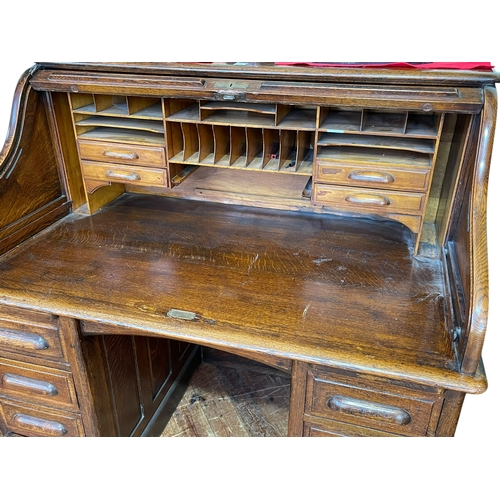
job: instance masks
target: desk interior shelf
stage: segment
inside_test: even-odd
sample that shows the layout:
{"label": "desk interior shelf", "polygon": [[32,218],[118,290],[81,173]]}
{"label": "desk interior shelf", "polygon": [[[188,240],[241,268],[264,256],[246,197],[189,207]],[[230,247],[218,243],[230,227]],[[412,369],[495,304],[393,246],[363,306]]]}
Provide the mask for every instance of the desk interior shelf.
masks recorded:
{"label": "desk interior shelf", "polygon": [[[82,152],[91,151],[90,156],[82,157],[82,170],[88,190],[94,191],[104,185],[122,184],[146,187],[145,178],[151,178],[148,167],[166,169],[166,174],[156,170],[152,187],[176,188],[198,168],[240,170],[295,175],[309,177],[311,210],[339,210],[344,213],[375,215],[396,219],[410,228],[419,239],[433,176],[443,119],[442,113],[292,104],[277,102],[255,102],[240,100],[204,100],[170,97],[164,98],[84,94],[69,94],[75,131]],[[163,149],[133,151],[121,148],[120,144]],[[107,142],[113,147],[112,152],[104,147]],[[89,147],[91,140],[102,146]],[[406,190],[408,200],[400,200]],[[148,158],[154,158],[154,163],[148,164]]]}

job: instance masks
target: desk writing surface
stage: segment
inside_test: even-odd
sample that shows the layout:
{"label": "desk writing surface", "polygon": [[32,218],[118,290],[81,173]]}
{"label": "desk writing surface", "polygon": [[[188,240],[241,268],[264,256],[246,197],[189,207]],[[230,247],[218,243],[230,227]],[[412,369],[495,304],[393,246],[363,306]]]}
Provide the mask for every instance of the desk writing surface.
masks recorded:
{"label": "desk writing surface", "polygon": [[[0,301],[21,306],[38,307],[58,314],[140,329],[146,333],[180,338],[206,345],[225,346],[329,364],[370,367],[374,372],[383,368],[398,373],[423,373],[430,380],[448,378],[451,388],[468,378],[457,374],[449,338],[445,330],[442,269],[439,260],[413,257],[408,231],[397,223],[314,215],[147,196],[126,194],[91,217],[74,214],[0,259],[1,282]],[[194,319],[170,318],[166,313],[172,309],[194,313]]]}

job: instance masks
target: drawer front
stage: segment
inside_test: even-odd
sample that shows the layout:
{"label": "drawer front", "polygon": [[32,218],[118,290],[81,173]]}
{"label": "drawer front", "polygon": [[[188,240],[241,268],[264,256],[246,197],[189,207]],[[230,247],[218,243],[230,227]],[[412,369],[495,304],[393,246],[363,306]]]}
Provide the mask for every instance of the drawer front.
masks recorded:
{"label": "drawer front", "polygon": [[338,187],[329,185],[315,184],[313,190],[313,199],[316,204],[320,204],[348,212],[373,213],[408,213],[418,215],[422,213],[424,207],[425,193],[404,193],[371,189]]}
{"label": "drawer front", "polygon": [[80,157],[85,160],[123,164],[129,164],[156,167],[166,167],[166,160],[165,149],[161,147],[152,147],[114,143],[110,143],[79,140],[78,142],[80,153]]}
{"label": "drawer front", "polygon": [[361,167],[350,167],[317,161],[316,179],[320,182],[362,187],[407,191],[425,191],[428,186],[430,175],[430,170],[393,169],[389,168],[385,169]]}
{"label": "drawer front", "polygon": [[322,419],[315,419],[314,422],[304,421],[304,429],[303,436],[306,437],[396,437],[397,435],[373,429]]}
{"label": "drawer front", "polygon": [[48,368],[43,368],[25,363],[10,360],[0,359],[0,396],[3,397],[22,399],[28,402],[36,402],[44,405],[57,407],[65,409],[74,410],[78,409],[77,399],[71,375],[62,371]]}
{"label": "drawer front", "polygon": [[48,359],[58,361],[66,360],[57,328],[45,328],[35,325],[26,324],[24,325],[8,321],[0,320],[0,352],[8,352],[35,357],[39,359]]}
{"label": "drawer front", "polygon": [[82,162],[83,174],[85,178],[95,180],[105,181],[147,186],[167,186],[167,171],[163,169],[113,164]]}
{"label": "drawer front", "polygon": [[321,379],[309,372],[307,384],[306,413],[316,416],[350,424],[400,435],[415,436],[425,436],[434,432],[430,429],[431,417],[435,417],[433,410],[439,410],[441,405],[441,399],[430,394],[419,397],[403,396],[384,392],[379,389],[375,390],[350,386]]}
{"label": "drawer front", "polygon": [[47,411],[31,408],[28,406],[12,403],[4,400],[0,400],[0,410],[3,416],[3,431],[5,434],[10,433],[18,434],[23,436],[44,437],[73,437],[84,436],[84,429],[80,417],[67,412]]}

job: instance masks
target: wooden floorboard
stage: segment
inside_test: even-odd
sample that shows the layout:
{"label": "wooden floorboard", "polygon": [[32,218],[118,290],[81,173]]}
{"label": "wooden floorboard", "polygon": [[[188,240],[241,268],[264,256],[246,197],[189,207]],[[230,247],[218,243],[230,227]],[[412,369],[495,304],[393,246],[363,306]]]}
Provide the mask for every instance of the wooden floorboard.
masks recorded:
{"label": "wooden floorboard", "polygon": [[256,363],[243,361],[240,364],[235,356],[235,362],[225,359],[221,363],[210,359],[202,363],[193,376],[184,396],[162,434],[162,437],[278,437],[287,435],[290,388],[290,379],[288,375],[264,366],[260,369]]}

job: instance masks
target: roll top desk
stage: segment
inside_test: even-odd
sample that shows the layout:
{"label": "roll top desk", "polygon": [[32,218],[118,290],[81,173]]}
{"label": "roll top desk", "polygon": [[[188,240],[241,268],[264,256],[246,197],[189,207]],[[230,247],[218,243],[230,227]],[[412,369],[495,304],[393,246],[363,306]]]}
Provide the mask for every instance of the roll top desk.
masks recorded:
{"label": "roll top desk", "polygon": [[327,69],[278,66],[187,63],[39,63],[24,74],[16,90],[9,134],[0,155],[0,431],[5,435],[38,436],[125,436],[158,435],[171,414],[205,346],[238,354],[291,374],[289,426],[289,436],[453,436],[465,395],[483,392],[487,388],[481,357],[488,312],[488,277],[486,227],[487,182],[496,120],[498,76],[494,72]]}

